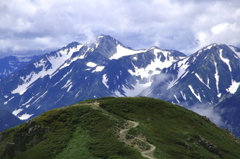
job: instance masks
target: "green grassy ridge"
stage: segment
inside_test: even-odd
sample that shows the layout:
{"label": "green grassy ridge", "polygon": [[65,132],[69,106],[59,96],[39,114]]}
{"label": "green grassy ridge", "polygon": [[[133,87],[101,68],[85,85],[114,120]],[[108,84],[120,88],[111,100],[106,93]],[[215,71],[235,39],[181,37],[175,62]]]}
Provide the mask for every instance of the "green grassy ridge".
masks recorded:
{"label": "green grassy ridge", "polygon": [[[66,158],[101,159],[99,158],[114,159],[139,159],[143,158],[139,152],[131,147],[127,146],[123,142],[118,141],[116,133],[124,123],[124,119],[140,122],[138,126],[130,129],[129,134],[134,136],[140,134],[146,137],[148,142],[157,147],[154,153],[155,157],[160,158],[225,158],[239,158],[240,154],[240,147],[233,139],[233,137],[212,123],[206,118],[186,109],[161,100],[143,97],[125,98],[105,97],[107,98],[93,99],[84,101],[71,106],[56,109],[46,112],[30,121],[14,128],[8,129],[0,134],[0,158],[6,157],[7,153],[9,158],[24,159],[32,159],[53,158],[57,159]],[[100,109],[92,108],[91,104],[96,101],[100,103]],[[104,114],[103,110],[109,112],[109,115]],[[22,135],[25,137],[18,138]],[[15,143],[14,145],[8,143]]]}
{"label": "green grassy ridge", "polygon": [[[88,159],[107,158],[122,158],[127,159],[142,158],[140,153],[136,150],[125,145],[117,140],[115,129],[115,121],[110,120],[108,116],[104,115],[101,111],[92,109],[90,105],[81,105],[77,106],[70,106],[63,108],[52,110],[44,113],[38,117],[33,119],[36,127],[40,127],[46,130],[44,134],[38,134],[39,133],[28,135],[27,133],[33,127],[29,128],[28,122],[12,129],[8,135],[12,135],[0,142],[0,151],[1,153],[8,142],[15,142],[14,139],[16,134],[21,134],[27,136],[33,136],[31,141],[27,140],[22,146],[21,153],[17,154],[18,149],[18,145],[9,150],[8,155],[9,158],[24,159],[39,159],[54,158],[58,159],[63,158],[84,158]],[[30,146],[38,135],[44,136],[43,140],[34,146]],[[79,141],[82,140],[80,144],[75,141]]]}
{"label": "green grassy ridge", "polygon": [[226,132],[212,123],[205,117],[199,115],[182,107],[156,99],[148,98],[117,98],[115,99],[110,99],[100,102],[101,107],[110,112],[129,120],[137,121],[140,123],[139,127],[141,130],[143,135],[146,136],[148,141],[157,147],[155,151],[155,156],[158,158],[224,158],[239,158],[240,154],[240,146],[234,141],[232,136],[226,134]]}

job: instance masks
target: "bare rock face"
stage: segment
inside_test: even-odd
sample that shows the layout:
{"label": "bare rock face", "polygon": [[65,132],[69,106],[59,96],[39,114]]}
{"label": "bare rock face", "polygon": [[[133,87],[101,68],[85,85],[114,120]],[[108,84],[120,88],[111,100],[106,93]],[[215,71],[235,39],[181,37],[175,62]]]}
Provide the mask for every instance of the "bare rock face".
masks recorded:
{"label": "bare rock face", "polygon": [[[196,146],[197,144],[197,149],[201,149],[200,148],[199,146],[201,145],[202,146],[209,151],[218,156],[221,156],[221,152],[219,148],[215,145],[209,141],[203,138],[202,136],[198,135],[196,136],[190,136],[188,139],[189,142],[194,143],[195,143]],[[186,142],[185,147],[186,145],[188,149],[194,149],[190,146],[189,148],[187,143]]]}
{"label": "bare rock face", "polygon": [[221,153],[217,146],[216,146],[207,140],[203,138],[200,136],[200,139],[197,141],[209,151],[219,156],[221,155]]}
{"label": "bare rock face", "polygon": [[[42,135],[48,131],[48,129],[42,126],[35,121],[31,120],[30,121],[24,124],[13,132],[13,140],[12,142],[6,144],[5,148],[3,150],[0,154],[0,158],[2,159],[6,159],[11,158],[26,150],[26,149],[34,146],[45,139],[44,135]],[[0,133],[0,142],[4,141],[10,132],[11,134],[12,132],[4,131]]]}
{"label": "bare rock face", "polygon": [[2,131],[4,132],[0,132],[0,142],[4,140],[8,135],[8,132]]}

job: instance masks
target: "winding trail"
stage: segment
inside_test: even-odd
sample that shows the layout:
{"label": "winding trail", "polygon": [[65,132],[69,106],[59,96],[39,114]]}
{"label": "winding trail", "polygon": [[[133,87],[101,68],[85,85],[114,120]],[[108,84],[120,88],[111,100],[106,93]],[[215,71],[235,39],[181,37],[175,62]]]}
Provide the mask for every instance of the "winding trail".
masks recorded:
{"label": "winding trail", "polygon": [[138,126],[140,124],[134,121],[128,120],[127,121],[128,125],[129,124],[128,128],[120,130],[120,135],[122,135],[125,139],[125,136],[130,129],[130,128],[134,128]]}
{"label": "winding trail", "polygon": [[[144,139],[138,136],[137,136],[133,138],[141,141],[149,145],[151,149],[145,150],[140,149],[137,145],[134,145],[135,148],[139,151],[140,151],[142,156],[147,158],[150,159],[156,159],[158,158],[154,157],[153,152],[156,148],[155,146],[146,141],[146,139]],[[140,124],[139,123],[134,121],[128,120],[127,119],[128,127],[125,129],[121,129],[120,132],[120,137],[123,141],[124,143],[128,145],[132,145],[130,140],[126,138],[126,136],[128,132],[131,128],[135,128],[136,127]]]}
{"label": "winding trail", "polygon": [[[119,134],[119,140],[123,141],[126,144],[130,146],[134,146],[134,148],[135,148],[140,152],[142,156],[147,158],[150,159],[156,159],[158,158],[154,157],[153,153],[156,148],[156,147],[148,142],[147,142],[146,138],[139,135],[134,137],[133,139],[127,139],[126,136],[131,128],[134,128],[138,126],[139,124],[140,123],[133,121],[129,120],[125,121],[127,122],[126,128],[120,129]],[[95,101],[96,102],[88,103],[79,104],[75,104],[72,106],[83,105],[89,105],[94,109],[100,109],[104,114],[113,118],[114,118],[113,116],[109,114],[110,113],[100,107],[99,106],[99,102]],[[133,144],[132,141],[135,140],[139,140],[144,143],[150,146],[151,147],[147,150],[144,150],[140,148],[137,144]]]}
{"label": "winding trail", "polygon": [[143,156],[150,159],[156,159],[158,158],[154,157],[153,152],[156,148],[156,147],[148,142],[147,143],[150,147],[150,149],[145,151],[141,152],[142,156]]}

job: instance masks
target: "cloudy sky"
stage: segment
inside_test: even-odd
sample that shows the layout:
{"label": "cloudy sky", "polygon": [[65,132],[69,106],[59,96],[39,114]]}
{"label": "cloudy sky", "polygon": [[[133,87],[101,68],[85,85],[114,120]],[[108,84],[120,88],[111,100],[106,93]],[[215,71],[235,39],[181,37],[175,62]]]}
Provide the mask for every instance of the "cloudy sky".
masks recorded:
{"label": "cloudy sky", "polygon": [[9,50],[17,51],[55,49],[64,46],[73,41],[77,41],[82,43],[93,42],[98,35],[105,34],[110,35],[124,44],[135,49],[145,49],[153,46],[157,46],[163,49],[173,49],[182,51],[187,54],[193,53],[198,49],[211,43],[222,43],[231,45],[240,46],[240,0],[0,0],[0,53]]}

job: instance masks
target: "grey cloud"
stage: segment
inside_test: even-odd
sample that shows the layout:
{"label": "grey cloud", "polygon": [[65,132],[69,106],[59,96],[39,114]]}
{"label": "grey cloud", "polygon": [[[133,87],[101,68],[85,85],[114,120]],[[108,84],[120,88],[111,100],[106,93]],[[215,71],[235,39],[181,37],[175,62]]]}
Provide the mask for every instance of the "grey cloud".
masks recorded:
{"label": "grey cloud", "polygon": [[41,0],[36,1],[32,0],[25,0],[19,1],[9,0],[7,1],[1,1],[0,8],[0,50],[12,48],[16,50],[41,49],[57,48],[67,44],[73,41],[85,42],[90,41],[94,41],[95,37],[101,34],[107,34],[113,36],[124,44],[135,49],[148,48],[154,45],[164,49],[174,49],[182,51],[186,53],[192,53],[201,47],[210,43],[224,43],[234,45],[239,45],[240,29],[240,2],[236,0],[229,1],[202,1],[186,0],[182,1],[170,0],[163,1],[153,0],[140,1],[134,0],[129,1],[119,0],[114,1],[106,0],[91,0],[87,1],[81,0],[53,0],[49,1]]}

